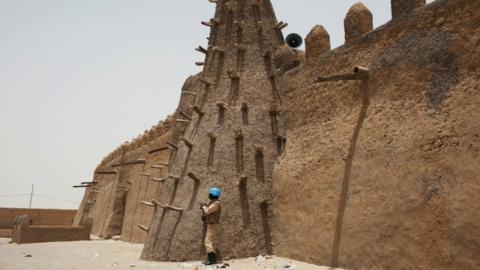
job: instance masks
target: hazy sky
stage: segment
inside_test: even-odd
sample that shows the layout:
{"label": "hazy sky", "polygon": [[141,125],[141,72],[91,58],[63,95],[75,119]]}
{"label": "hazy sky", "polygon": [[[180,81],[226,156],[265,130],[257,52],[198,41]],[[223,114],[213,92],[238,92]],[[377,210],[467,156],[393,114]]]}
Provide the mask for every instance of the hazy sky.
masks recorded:
{"label": "hazy sky", "polygon": [[[92,171],[102,158],[118,145],[136,136],[173,112],[178,102],[181,86],[187,77],[200,71],[193,63],[203,58],[194,48],[207,43],[208,29],[199,23],[213,17],[214,5],[205,0],[41,0],[0,0],[0,197],[0,207],[27,207],[31,185],[35,185],[33,207],[76,208],[83,195],[83,189],[73,189],[72,185],[92,180]],[[272,0],[278,19],[290,23],[283,33],[297,32],[304,37],[314,25],[321,24],[330,32],[333,48],[343,44],[343,19],[350,6],[358,1],[351,0]],[[375,28],[390,20],[390,0],[364,0],[364,4],[368,6],[374,15]]]}

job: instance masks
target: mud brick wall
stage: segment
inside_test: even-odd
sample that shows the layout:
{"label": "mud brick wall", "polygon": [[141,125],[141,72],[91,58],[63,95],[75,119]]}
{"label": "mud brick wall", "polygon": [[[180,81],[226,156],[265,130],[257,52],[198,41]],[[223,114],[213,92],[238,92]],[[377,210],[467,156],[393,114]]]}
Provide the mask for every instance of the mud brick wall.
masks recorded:
{"label": "mud brick wall", "polygon": [[92,218],[93,227],[92,234],[106,238],[119,235],[123,241],[142,243],[146,235],[144,228],[149,227],[153,214],[153,209],[141,203],[156,198],[161,191],[162,183],[158,180],[167,172],[166,167],[161,165],[169,160],[170,152],[167,146],[172,136],[174,120],[170,118],[153,127],[130,142],[124,144],[107,156],[94,172],[94,180],[91,187],[87,188],[85,195],[82,201],[79,213],[76,217],[74,224],[78,226],[88,218]]}
{"label": "mud brick wall", "polygon": [[77,227],[67,226],[31,226],[28,222],[24,222],[14,228],[13,234],[14,236],[13,240],[18,244],[32,243],[47,242],[70,241],[90,240],[91,224],[87,222],[84,226]]}
{"label": "mud brick wall", "polygon": [[[417,9],[373,31],[357,37],[346,45],[329,52],[322,51],[306,64],[285,74],[280,82],[288,139],[285,151],[275,168],[274,179],[274,221],[273,230],[276,254],[319,264],[359,269],[480,269],[480,138],[480,73],[478,68],[480,53],[480,1],[452,0],[434,2],[426,7]],[[344,75],[352,75],[354,67],[359,65],[370,69],[369,76],[362,81],[339,79]],[[346,22],[354,21],[365,23],[362,18],[345,18]],[[361,9],[348,14],[355,16],[366,11]],[[320,77],[322,82],[315,82]]]}
{"label": "mud brick wall", "polygon": [[0,208],[0,229],[12,229],[15,217],[22,215],[28,215],[32,220],[32,225],[39,226],[71,226],[74,220],[77,210],[55,209],[41,209],[19,208]]}
{"label": "mud brick wall", "polygon": [[92,217],[93,223],[92,234],[100,236],[103,235],[104,229],[109,220],[108,216],[113,210],[113,200],[116,192],[117,186],[117,172],[113,171],[105,171],[105,173],[98,174],[96,178],[99,184],[95,188],[97,189],[90,191],[92,197],[89,201],[96,206],[91,209],[89,217]]}
{"label": "mud brick wall", "polygon": [[245,257],[272,252],[270,230],[271,216],[270,205],[273,164],[278,154],[278,145],[283,143],[283,125],[278,116],[278,107],[281,103],[273,61],[273,54],[278,46],[283,45],[282,25],[277,22],[270,1],[259,1],[253,0],[233,1],[217,1],[214,17],[201,23],[211,29],[208,46],[198,48],[205,58],[200,64],[204,66],[202,73],[198,75],[197,97],[190,104],[192,113],[178,113],[177,124],[186,128],[172,147],[172,158],[159,202],[163,207],[157,206],[142,255],[142,259],[175,261],[198,259],[204,256],[203,238],[204,227],[200,218],[199,202],[206,202],[208,189],[215,185],[222,189],[223,211],[217,251],[224,257]]}
{"label": "mud brick wall", "polygon": [[192,107],[185,105],[190,103],[196,98],[196,90],[197,76],[192,76],[185,81],[182,90],[182,95],[177,110],[165,124],[164,131],[157,135],[154,140],[139,151],[133,152],[129,155],[128,159],[133,160],[145,160],[145,163],[135,166],[120,166],[124,171],[123,179],[127,182],[126,188],[127,194],[127,198],[125,202],[125,210],[123,218],[122,227],[121,239],[125,241],[143,243],[147,236],[148,231],[153,221],[154,208],[151,201],[159,199],[164,187],[164,182],[168,174],[168,170],[171,161],[174,156],[174,151],[173,147],[179,136],[184,132],[185,126],[179,119],[183,119],[192,113]]}
{"label": "mud brick wall", "polygon": [[11,238],[12,234],[12,229],[0,229],[0,238]]}
{"label": "mud brick wall", "polygon": [[187,79],[182,89],[180,103],[172,117],[109,154],[95,170],[93,184],[87,189],[74,225],[84,224],[89,217],[93,218],[93,234],[107,238],[118,234],[125,241],[146,243],[141,257],[148,260],[177,261],[199,259],[205,255],[202,240],[204,232],[197,203],[207,201],[207,190],[214,185],[222,188],[223,214],[218,249],[223,258],[243,257],[271,253],[324,265],[358,269],[480,269],[479,174],[480,170],[479,53],[480,1],[458,0],[439,0],[425,7],[425,0],[392,0],[392,21],[374,30],[372,20],[374,15],[360,2],[351,7],[344,20],[346,44],[332,51],[328,33],[324,27],[316,25],[306,40],[306,53],[284,47],[282,30],[287,24],[277,21],[270,0],[218,0],[214,16],[200,24],[211,29],[209,43],[196,49],[204,58],[202,72]]}

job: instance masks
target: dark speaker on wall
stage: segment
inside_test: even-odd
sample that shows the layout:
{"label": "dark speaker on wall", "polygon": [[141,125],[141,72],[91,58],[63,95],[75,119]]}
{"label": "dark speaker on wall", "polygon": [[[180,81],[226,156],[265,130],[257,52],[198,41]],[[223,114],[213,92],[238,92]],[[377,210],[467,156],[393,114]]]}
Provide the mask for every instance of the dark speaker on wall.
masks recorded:
{"label": "dark speaker on wall", "polygon": [[303,40],[301,36],[295,33],[291,33],[286,37],[285,41],[289,46],[293,48],[297,48],[301,46],[303,42]]}

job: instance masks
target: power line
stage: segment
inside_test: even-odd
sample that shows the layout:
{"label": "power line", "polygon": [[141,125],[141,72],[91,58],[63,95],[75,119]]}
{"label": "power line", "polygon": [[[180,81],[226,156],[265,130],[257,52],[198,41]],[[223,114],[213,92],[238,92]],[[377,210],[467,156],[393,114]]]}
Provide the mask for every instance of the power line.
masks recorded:
{"label": "power line", "polygon": [[51,200],[55,201],[66,202],[74,204],[78,204],[81,202],[76,201],[68,200],[61,198],[54,197],[52,196],[44,195],[36,193],[33,192],[33,187],[32,185],[32,190],[30,193],[14,194],[0,194],[0,197],[30,197],[30,206],[31,208],[32,198],[35,197]]}
{"label": "power line", "polygon": [[17,197],[26,196],[30,196],[30,193],[26,193],[24,194],[0,194],[0,197]]}
{"label": "power line", "polygon": [[[76,203],[80,203],[78,201],[74,201],[68,200],[63,199],[49,196],[37,194],[33,194],[33,197],[37,197],[54,200],[61,201]],[[0,194],[0,197],[22,197],[29,196],[32,194],[28,193],[24,193],[26,194]]]}
{"label": "power line", "polygon": [[68,200],[63,199],[49,196],[43,195],[37,193],[33,194],[34,197],[38,197],[42,198],[47,199],[58,201],[73,203],[79,203],[78,201],[74,201]]}

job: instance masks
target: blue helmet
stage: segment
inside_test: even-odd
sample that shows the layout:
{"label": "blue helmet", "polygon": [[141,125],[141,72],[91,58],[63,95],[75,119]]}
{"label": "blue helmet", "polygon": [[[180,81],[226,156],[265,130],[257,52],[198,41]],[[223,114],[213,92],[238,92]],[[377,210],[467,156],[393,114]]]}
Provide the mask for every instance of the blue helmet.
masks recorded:
{"label": "blue helmet", "polygon": [[221,193],[221,191],[218,187],[214,187],[210,189],[209,190],[208,194],[216,197],[220,197]]}

